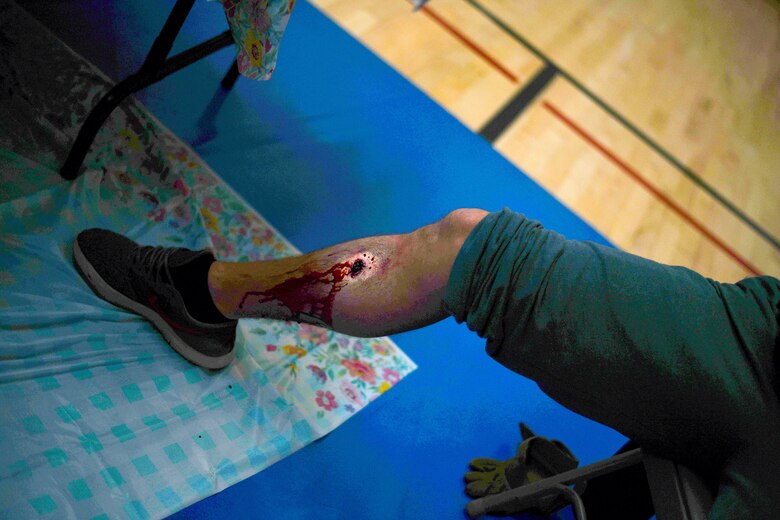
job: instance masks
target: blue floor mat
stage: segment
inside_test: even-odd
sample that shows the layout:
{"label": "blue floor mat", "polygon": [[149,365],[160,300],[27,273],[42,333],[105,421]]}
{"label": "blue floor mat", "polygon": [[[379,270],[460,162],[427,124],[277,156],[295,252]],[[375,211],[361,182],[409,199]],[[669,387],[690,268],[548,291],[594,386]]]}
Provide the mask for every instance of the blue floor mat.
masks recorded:
{"label": "blue floor mat", "polygon": [[[308,251],[361,236],[405,232],[436,220],[456,207],[479,207],[489,210],[511,207],[572,238],[607,243],[596,232],[426,96],[308,3],[299,1],[290,21],[273,78],[265,83],[241,79],[230,93],[219,92],[217,83],[229,66],[233,51],[223,51],[140,93],[138,97],[175,133],[192,144],[207,163],[301,250]],[[517,424],[522,419],[541,435],[562,439],[585,464],[611,455],[626,440],[620,434],[569,411],[549,399],[531,382],[494,363],[484,352],[484,341],[450,319],[427,328],[391,337],[420,367],[403,384],[328,436],[258,474],[177,514],[181,518],[461,518],[467,501],[461,479],[472,457],[504,458],[511,456],[519,439]],[[123,21],[122,37],[133,43],[122,61],[111,55],[95,61],[111,75],[132,72],[131,63],[139,63],[173,2],[165,1],[153,9],[119,1]],[[226,28],[213,3],[199,2],[176,46],[180,48],[215,35]],[[90,47],[112,45],[111,34],[100,32],[101,22],[92,15],[96,41],[91,45],[68,33],[66,11],[61,20],[50,20],[66,40],[90,58]],[[133,41],[128,26],[147,38]]]}

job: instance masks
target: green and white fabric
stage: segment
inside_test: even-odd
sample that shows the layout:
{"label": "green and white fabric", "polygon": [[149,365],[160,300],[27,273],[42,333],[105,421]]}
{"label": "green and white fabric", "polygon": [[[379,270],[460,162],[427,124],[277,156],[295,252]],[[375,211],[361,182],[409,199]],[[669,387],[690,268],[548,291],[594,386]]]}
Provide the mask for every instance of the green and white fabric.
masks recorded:
{"label": "green and white fabric", "polygon": [[142,243],[213,249],[219,259],[254,260],[297,254],[296,249],[235,193],[191,150],[134,100],[122,104],[102,127],[85,162],[86,172],[73,182],[62,180],[57,173],[86,114],[111,85],[105,76],[73,52],[13,3],[0,0],[0,416],[0,518],[161,518],[252,475],[331,431],[415,369],[414,363],[389,339],[356,339],[311,326],[277,321],[241,320],[238,331],[236,360],[225,371],[208,372],[189,364],[173,351],[147,321],[102,301],[83,282],[72,264],[71,241],[80,230],[94,226],[114,230]]}

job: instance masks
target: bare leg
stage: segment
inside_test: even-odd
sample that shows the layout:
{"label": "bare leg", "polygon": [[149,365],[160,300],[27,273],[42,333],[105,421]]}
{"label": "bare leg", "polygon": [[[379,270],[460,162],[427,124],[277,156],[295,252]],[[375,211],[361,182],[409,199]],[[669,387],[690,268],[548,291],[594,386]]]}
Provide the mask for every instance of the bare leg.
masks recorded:
{"label": "bare leg", "polygon": [[476,209],[461,209],[452,212],[439,221],[407,234],[363,238],[303,255],[268,261],[248,262],[214,262],[208,274],[209,288],[216,307],[227,317],[261,317],[311,323],[355,336],[376,337],[422,327],[445,318],[447,314],[441,307],[450,273],[458,252],[471,230],[488,212]]}

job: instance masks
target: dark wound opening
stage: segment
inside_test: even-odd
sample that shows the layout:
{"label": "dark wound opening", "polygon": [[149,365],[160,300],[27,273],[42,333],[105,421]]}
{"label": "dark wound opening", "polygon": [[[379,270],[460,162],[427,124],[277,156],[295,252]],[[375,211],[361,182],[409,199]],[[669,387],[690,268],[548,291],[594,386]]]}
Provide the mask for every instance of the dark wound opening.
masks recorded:
{"label": "dark wound opening", "polygon": [[364,267],[364,264],[362,260],[358,259],[353,264],[351,268],[351,274],[354,275],[362,271]]}

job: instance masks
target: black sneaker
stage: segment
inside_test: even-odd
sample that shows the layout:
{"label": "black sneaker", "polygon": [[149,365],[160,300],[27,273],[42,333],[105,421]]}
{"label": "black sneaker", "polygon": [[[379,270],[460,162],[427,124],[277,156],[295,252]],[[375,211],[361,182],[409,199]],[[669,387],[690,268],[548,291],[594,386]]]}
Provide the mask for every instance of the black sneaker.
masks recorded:
{"label": "black sneaker", "polygon": [[227,319],[215,309],[208,290],[206,274],[214,258],[210,251],[193,251],[188,249],[142,246],[121,235],[103,229],[88,229],[78,234],[73,243],[73,255],[76,268],[94,292],[112,304],[142,315],[153,323],[173,349],[190,362],[207,369],[219,369],[228,365],[235,356],[234,348],[237,320]]}

